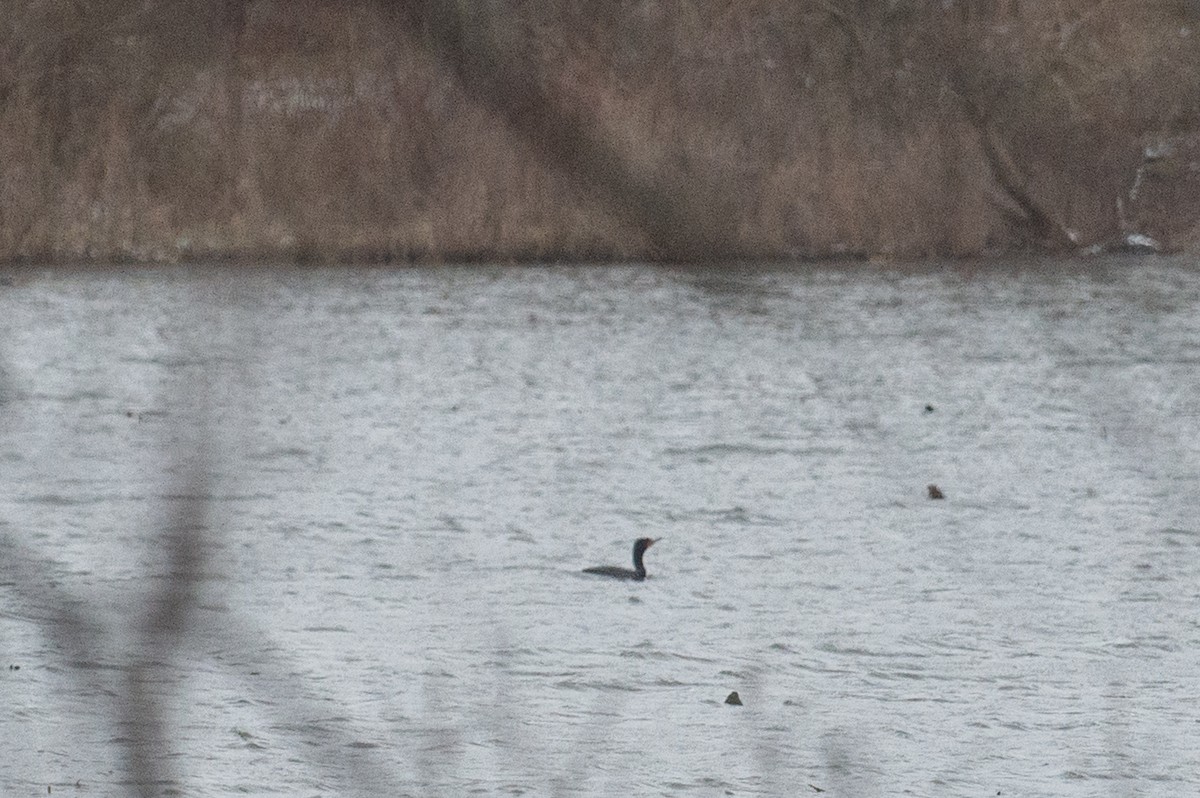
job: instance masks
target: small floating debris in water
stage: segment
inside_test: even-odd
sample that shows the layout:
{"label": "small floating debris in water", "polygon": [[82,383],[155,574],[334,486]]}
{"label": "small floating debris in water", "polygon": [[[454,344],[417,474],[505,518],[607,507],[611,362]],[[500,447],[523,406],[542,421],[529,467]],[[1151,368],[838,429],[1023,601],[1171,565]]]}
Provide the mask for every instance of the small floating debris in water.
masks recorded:
{"label": "small floating debris in water", "polygon": [[924,407],[924,413],[928,414],[933,413],[935,409],[932,404],[926,404]]}
{"label": "small floating debris in water", "polygon": [[1131,233],[1125,237],[1119,250],[1129,254],[1156,254],[1162,251],[1163,245],[1157,240],[1151,236],[1138,233]]}
{"label": "small floating debris in water", "polygon": [[726,698],[724,703],[730,705],[742,706],[743,705],[737,691],[733,691]]}
{"label": "small floating debris in water", "polygon": [[21,669],[19,668],[22,666],[15,664],[11,664],[8,666],[8,670],[12,671],[16,671]]}
{"label": "small floating debris in water", "polygon": [[824,789],[810,783],[808,784],[809,788],[815,792],[822,793],[826,791]]}
{"label": "small floating debris in water", "polygon": [[937,485],[932,483],[927,486],[928,498],[932,500],[940,500],[945,498],[944,494]]}

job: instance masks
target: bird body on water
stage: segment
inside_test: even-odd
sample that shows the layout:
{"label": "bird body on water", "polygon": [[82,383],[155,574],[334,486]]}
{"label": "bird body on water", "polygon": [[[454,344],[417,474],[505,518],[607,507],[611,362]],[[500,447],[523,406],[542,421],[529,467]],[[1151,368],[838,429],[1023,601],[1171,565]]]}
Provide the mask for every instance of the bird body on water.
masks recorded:
{"label": "bird body on water", "polygon": [[583,569],[584,573],[606,576],[614,578],[640,581],[645,579],[647,575],[643,560],[643,556],[646,550],[656,542],[662,539],[640,538],[634,542],[633,553],[634,570],[617,566],[597,566]]}

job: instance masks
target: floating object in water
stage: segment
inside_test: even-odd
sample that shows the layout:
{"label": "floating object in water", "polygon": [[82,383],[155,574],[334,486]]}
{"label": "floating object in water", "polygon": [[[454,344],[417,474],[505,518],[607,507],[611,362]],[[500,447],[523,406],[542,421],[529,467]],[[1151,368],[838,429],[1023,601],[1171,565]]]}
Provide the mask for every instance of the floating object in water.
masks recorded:
{"label": "floating object in water", "polygon": [[739,696],[737,691],[732,691],[726,698],[724,703],[729,705],[742,706],[743,704]]}
{"label": "floating object in water", "polygon": [[1163,249],[1163,244],[1151,236],[1139,233],[1131,233],[1126,235],[1117,250],[1130,254],[1155,254],[1160,253]]}
{"label": "floating object in water", "polygon": [[927,486],[928,498],[934,500],[940,500],[945,498],[944,494],[936,484],[930,484]]}
{"label": "floating object in water", "polygon": [[647,575],[643,562],[643,555],[648,548],[661,539],[640,538],[635,541],[633,549],[633,570],[616,566],[597,566],[583,569],[584,573],[600,575],[621,579],[640,581],[645,579]]}

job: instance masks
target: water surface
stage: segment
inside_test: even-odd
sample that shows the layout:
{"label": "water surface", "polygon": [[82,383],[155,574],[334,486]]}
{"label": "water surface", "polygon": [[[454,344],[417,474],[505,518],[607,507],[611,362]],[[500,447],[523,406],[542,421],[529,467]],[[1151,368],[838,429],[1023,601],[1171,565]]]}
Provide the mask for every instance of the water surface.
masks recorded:
{"label": "water surface", "polygon": [[[1194,709],[1200,662],[1200,270],[1186,258],[880,269],[838,266],[720,271],[644,267],[22,271],[0,288],[0,527],[7,553],[0,571],[0,792],[6,795],[79,794],[485,795],[801,795],[817,785],[831,795],[1188,795],[1200,787],[1200,729]],[[664,537],[648,554],[649,581],[623,584],[578,573],[589,564],[627,564],[634,537]],[[169,557],[164,529],[200,525],[199,582],[190,593]],[[182,631],[146,632],[161,595],[183,595]],[[163,710],[157,743],[138,746],[146,721],[129,710],[139,695]],[[746,706],[722,703],[736,689]]]}

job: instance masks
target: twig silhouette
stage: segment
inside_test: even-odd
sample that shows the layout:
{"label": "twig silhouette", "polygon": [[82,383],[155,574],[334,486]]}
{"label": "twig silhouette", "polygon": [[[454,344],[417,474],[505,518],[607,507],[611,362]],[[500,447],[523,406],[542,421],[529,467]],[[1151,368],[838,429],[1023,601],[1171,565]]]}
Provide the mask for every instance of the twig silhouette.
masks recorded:
{"label": "twig silhouette", "polygon": [[711,164],[706,171],[661,167],[646,170],[630,162],[627,153],[603,134],[603,126],[576,103],[569,103],[546,90],[536,68],[505,48],[502,14],[490,10],[491,4],[456,0],[429,0],[401,3],[384,1],[383,7],[397,27],[443,62],[473,101],[501,115],[515,132],[551,164],[572,175],[604,201],[615,214],[643,230],[661,260],[715,261],[750,255],[740,242],[730,180],[713,173]]}

